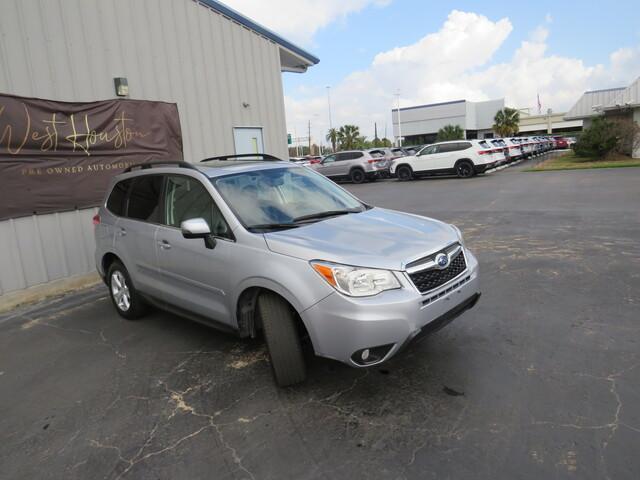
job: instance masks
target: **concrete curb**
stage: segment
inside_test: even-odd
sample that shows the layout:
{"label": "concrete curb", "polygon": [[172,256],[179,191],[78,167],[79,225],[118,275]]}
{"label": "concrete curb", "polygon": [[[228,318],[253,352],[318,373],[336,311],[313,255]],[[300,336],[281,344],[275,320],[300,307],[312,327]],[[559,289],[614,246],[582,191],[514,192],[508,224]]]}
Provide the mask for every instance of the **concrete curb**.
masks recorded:
{"label": "concrete curb", "polygon": [[0,314],[8,312],[20,306],[39,302],[51,297],[58,296],[84,289],[97,284],[102,281],[96,271],[89,274],[79,275],[54,281],[44,284],[38,285],[22,290],[5,294],[0,297]]}

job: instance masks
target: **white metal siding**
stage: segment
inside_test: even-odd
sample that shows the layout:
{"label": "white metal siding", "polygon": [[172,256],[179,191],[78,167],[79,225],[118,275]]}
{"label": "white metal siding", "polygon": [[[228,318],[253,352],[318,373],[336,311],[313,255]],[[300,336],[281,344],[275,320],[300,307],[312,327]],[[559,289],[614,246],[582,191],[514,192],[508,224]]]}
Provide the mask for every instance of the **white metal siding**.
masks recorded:
{"label": "white metal siding", "polygon": [[564,118],[570,120],[592,117],[601,114],[601,109],[613,104],[615,99],[625,88],[615,88],[611,89],[585,92],[571,109],[567,113]]}
{"label": "white metal siding", "polygon": [[[285,117],[279,45],[207,7],[191,0],[0,0],[0,92],[65,101],[91,101],[115,98],[113,77],[127,77],[131,99],[177,102],[181,120],[185,160],[196,162],[207,156],[234,152],[233,126],[263,126],[265,151],[286,158],[287,154]],[[91,219],[94,209],[30,217],[0,222],[0,294],[75,274],[87,273],[93,269],[93,236]]]}

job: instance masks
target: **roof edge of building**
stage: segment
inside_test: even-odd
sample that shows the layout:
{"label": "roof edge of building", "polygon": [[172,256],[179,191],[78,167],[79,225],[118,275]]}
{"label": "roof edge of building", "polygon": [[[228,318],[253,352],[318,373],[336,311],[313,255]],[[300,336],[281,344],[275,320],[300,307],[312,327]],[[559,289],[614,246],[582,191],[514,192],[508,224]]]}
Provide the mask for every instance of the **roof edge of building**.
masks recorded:
{"label": "roof edge of building", "polygon": [[[464,99],[460,100],[458,100],[443,102],[428,104],[400,108],[399,110],[402,111],[414,109],[424,108],[438,106],[453,104],[461,103],[465,103],[468,101]],[[391,110],[393,111],[397,111],[398,109],[396,108]]]}
{"label": "roof edge of building", "polygon": [[242,14],[216,0],[197,0],[202,4],[209,7],[223,15],[268,38],[283,47],[298,55],[313,65],[317,64],[321,61],[315,56],[285,39],[271,30],[250,19]]}

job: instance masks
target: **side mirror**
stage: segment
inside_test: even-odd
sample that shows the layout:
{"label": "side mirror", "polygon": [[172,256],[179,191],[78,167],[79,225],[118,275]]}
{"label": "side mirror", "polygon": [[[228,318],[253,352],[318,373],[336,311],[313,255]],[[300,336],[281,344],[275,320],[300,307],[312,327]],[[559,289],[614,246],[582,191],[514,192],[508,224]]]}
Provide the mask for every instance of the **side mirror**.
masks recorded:
{"label": "side mirror", "polygon": [[189,239],[203,238],[206,248],[211,249],[215,247],[216,243],[215,239],[211,233],[208,223],[202,218],[194,218],[182,222],[180,227],[183,237]]}

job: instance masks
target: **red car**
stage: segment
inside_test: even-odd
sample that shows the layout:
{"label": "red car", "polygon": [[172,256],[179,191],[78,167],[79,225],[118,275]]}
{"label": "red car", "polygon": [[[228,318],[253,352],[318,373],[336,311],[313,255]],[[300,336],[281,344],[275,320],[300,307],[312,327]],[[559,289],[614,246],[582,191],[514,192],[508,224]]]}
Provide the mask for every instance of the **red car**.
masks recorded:
{"label": "red car", "polygon": [[565,149],[569,148],[569,145],[567,139],[563,137],[554,137],[555,148],[558,149]]}

